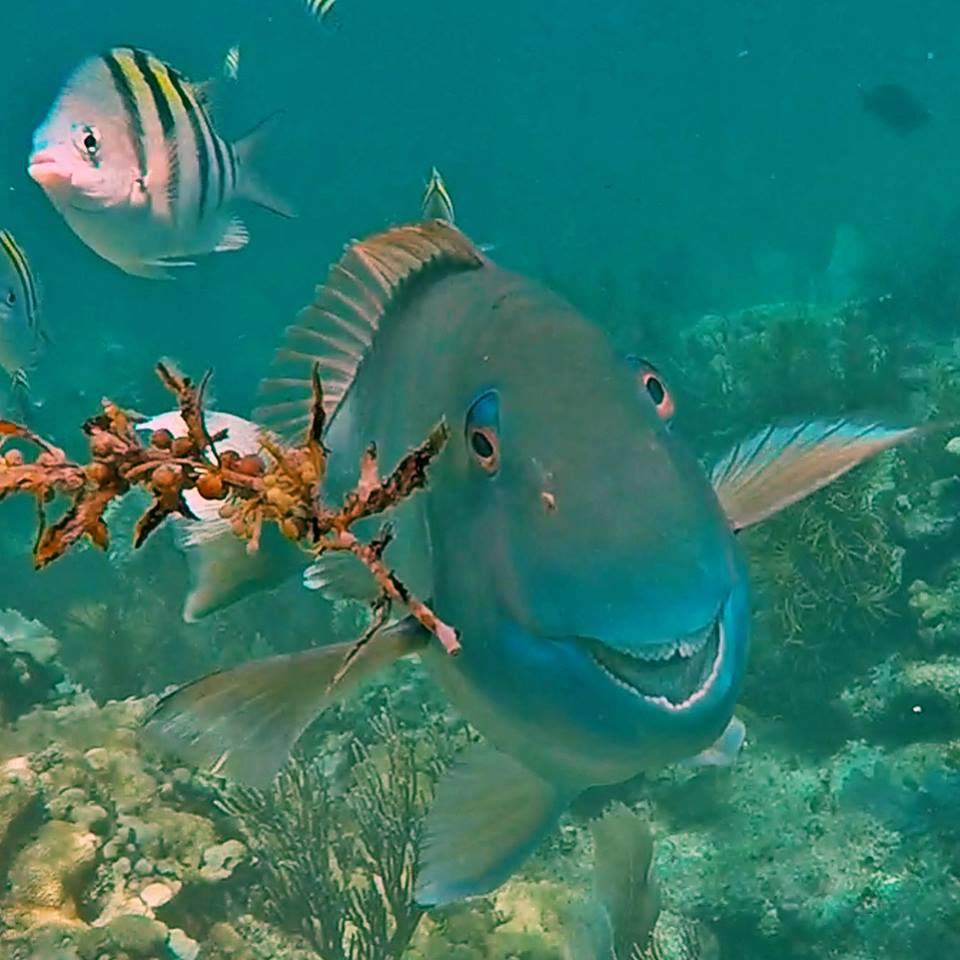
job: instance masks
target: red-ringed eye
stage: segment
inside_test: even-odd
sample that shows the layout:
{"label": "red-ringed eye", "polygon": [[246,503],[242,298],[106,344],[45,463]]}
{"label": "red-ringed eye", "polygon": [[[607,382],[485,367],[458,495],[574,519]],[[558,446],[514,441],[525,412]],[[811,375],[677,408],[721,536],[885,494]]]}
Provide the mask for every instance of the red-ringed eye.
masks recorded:
{"label": "red-ringed eye", "polygon": [[638,382],[653,402],[658,416],[665,421],[669,421],[675,413],[675,404],[671,393],[666,386],[661,376],[654,366],[647,361],[637,357],[630,357],[631,363],[636,367]]}
{"label": "red-ringed eye", "polygon": [[499,413],[499,401],[495,391],[487,390],[474,401],[468,411],[465,426],[465,439],[472,458],[485,472],[491,475],[496,474],[500,466]]}
{"label": "red-ringed eye", "polygon": [[477,427],[472,430],[470,436],[470,446],[475,459],[480,466],[489,473],[495,473],[499,467],[499,446],[497,437],[490,428]]}

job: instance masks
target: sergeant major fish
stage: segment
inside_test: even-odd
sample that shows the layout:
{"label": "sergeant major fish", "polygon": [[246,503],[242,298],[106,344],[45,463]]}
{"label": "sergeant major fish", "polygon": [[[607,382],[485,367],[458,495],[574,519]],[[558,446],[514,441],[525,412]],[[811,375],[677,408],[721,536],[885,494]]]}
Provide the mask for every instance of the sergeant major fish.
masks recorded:
{"label": "sergeant major fish", "polygon": [[441,175],[437,168],[433,166],[423,197],[421,206],[422,218],[426,220],[433,219],[443,220],[451,224],[455,223],[455,216],[453,202]]}
{"label": "sergeant major fish", "polygon": [[[916,435],[917,431],[838,419],[767,428],[736,447],[708,474],[668,426],[674,400],[661,376],[618,355],[600,330],[559,297],[493,263],[457,229],[440,220],[386,231],[351,245],[285,339],[261,418],[273,431],[300,439],[310,418],[312,363],[323,368],[328,422],[323,441],[333,452],[325,495],[333,500],[354,486],[359,457],[373,440],[385,465],[394,463],[444,418],[452,438],[430,469],[428,488],[392,513],[397,532],[386,558],[404,583],[461,632],[461,655],[451,658],[410,617],[388,626],[364,647],[333,686],[352,643],[260,660],[190,683],[161,701],[146,730],[154,740],[233,779],[269,783],[307,724],[333,699],[401,655],[421,655],[454,705],[484,735],[440,781],[427,821],[416,898],[426,906],[492,890],[510,876],[549,833],[572,800],[590,786],[611,784],[710,749],[718,739],[742,742],[733,713],[748,654],[747,570],[734,532],[763,520],[879,451]],[[340,555],[338,576],[326,579],[344,594],[370,599],[377,590],[363,566]],[[311,576],[323,580],[328,557],[319,557]]]}
{"label": "sergeant major fish", "polygon": [[29,386],[28,373],[41,355],[47,343],[47,336],[41,317],[37,283],[25,253],[9,231],[0,229],[0,366],[10,379],[11,393],[16,396],[18,404],[24,405]]}
{"label": "sergeant major fish", "polygon": [[304,7],[308,13],[322,23],[326,22],[333,14],[336,0],[303,0]]}
{"label": "sergeant major fish", "polygon": [[235,81],[239,78],[240,62],[240,49],[239,45],[234,45],[229,49],[224,58],[222,68],[222,72],[225,79]]}
{"label": "sergeant major fish", "polygon": [[151,278],[169,277],[169,268],[193,265],[192,256],[243,248],[250,238],[246,226],[232,211],[234,198],[243,197],[286,217],[292,214],[259,184],[247,164],[252,148],[265,128],[263,123],[234,145],[221,138],[206,107],[206,86],[191,84],[174,68],[146,51],[131,47],[119,47],[85,60],[67,81],[43,124],[36,131],[28,171],[77,235],[100,256],[133,275]]}

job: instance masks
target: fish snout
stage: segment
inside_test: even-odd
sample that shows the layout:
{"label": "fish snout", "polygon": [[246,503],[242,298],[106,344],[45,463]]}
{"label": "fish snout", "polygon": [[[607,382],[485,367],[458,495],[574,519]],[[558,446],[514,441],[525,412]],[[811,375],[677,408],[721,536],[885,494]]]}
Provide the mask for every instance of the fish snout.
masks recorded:
{"label": "fish snout", "polygon": [[28,175],[45,190],[65,189],[71,185],[71,176],[69,170],[65,168],[59,158],[54,152],[47,150],[38,150],[31,155],[28,165]]}

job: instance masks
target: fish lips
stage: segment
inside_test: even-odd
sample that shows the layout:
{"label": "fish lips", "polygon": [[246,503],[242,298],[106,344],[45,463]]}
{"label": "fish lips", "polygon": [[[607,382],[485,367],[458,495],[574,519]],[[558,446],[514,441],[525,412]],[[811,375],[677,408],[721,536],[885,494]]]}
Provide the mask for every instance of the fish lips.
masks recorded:
{"label": "fish lips", "polygon": [[687,711],[709,696],[721,671],[728,649],[727,627],[724,621],[726,602],[708,624],[698,630],[662,644],[641,646],[628,653],[610,646],[595,638],[579,637],[576,642],[587,651],[595,665],[612,681],[653,705],[669,712]]}
{"label": "fish lips", "polygon": [[45,190],[55,190],[70,186],[71,182],[69,171],[65,169],[59,157],[55,154],[39,150],[30,157],[27,174]]}

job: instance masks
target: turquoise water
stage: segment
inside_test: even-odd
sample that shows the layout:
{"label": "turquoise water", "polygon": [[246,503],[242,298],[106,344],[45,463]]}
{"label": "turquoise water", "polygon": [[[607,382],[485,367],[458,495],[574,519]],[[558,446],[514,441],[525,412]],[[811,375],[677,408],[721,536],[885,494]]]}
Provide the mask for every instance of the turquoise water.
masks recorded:
{"label": "turquoise water", "polygon": [[[959,416],[956,346],[960,125],[960,12],[944,0],[900,4],[859,0],[607,2],[337,0],[330,24],[314,23],[297,0],[54,3],[13,5],[3,15],[0,223],[21,241],[42,288],[44,321],[54,342],[32,375],[31,427],[81,460],[86,452],[79,426],[105,396],[148,415],[172,406],[151,368],[163,356],[195,374],[214,368],[214,407],[249,417],[279,338],[349,241],[416,218],[431,166],[439,167],[455,203],[458,225],[499,263],[549,284],[605,329],[620,350],[650,357],[667,376],[679,430],[704,457],[772,420],[866,412],[898,423]],[[330,603],[290,582],[190,626],[180,618],[188,570],[167,529],[134,557],[126,546],[137,504],[116,517],[110,554],[82,547],[38,575],[30,565],[36,511],[25,496],[0,503],[0,607],[42,622],[59,643],[56,662],[25,683],[1,621],[0,678],[0,764],[27,757],[0,781],[0,957],[178,957],[225,958],[611,960],[579,932],[593,927],[574,906],[592,889],[589,820],[618,799],[651,823],[663,908],[650,958],[826,959],[949,958],[960,950],[960,850],[955,820],[960,798],[960,586],[955,455],[943,449],[950,430],[885,456],[742,538],[754,577],[754,652],[738,711],[747,724],[748,749],[731,769],[671,770],[583,797],[536,856],[500,893],[408,920],[419,929],[407,951],[350,933],[364,921],[343,877],[384,876],[385,849],[402,840],[376,828],[393,810],[371,781],[419,786],[398,817],[415,838],[437,770],[472,736],[419,668],[405,663],[317,723],[274,794],[244,794],[132,746],[149,696],[211,670],[359,634],[364,611]],[[127,276],[81,243],[25,172],[33,134],[69,73],[84,57],[123,43],[144,47],[197,81],[216,74],[230,45],[241,47],[240,82],[223,90],[215,110],[219,132],[233,140],[276,109],[283,112],[255,156],[258,174],[298,212],[290,221],[239,201],[253,239],[243,252],[213,255],[166,283]],[[903,137],[863,110],[858,89],[890,81],[906,87],[932,114],[928,125]],[[121,935],[115,918],[146,913],[161,926]],[[158,907],[143,892],[151,881],[175,892]],[[337,947],[316,923],[348,922]],[[243,845],[225,868],[220,843]],[[129,817],[152,827],[127,836]]]}

